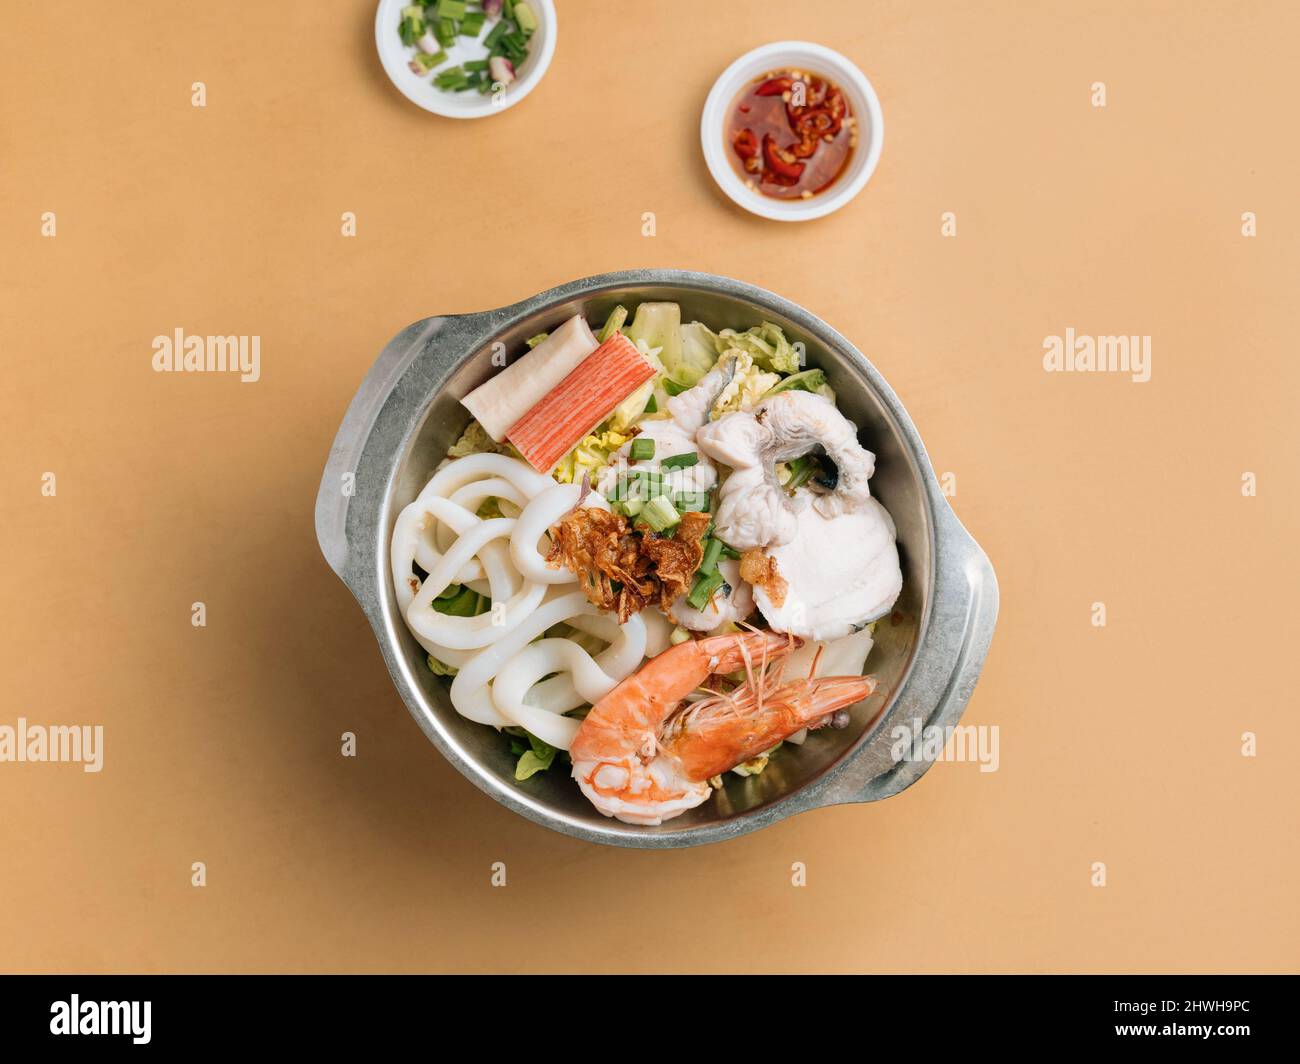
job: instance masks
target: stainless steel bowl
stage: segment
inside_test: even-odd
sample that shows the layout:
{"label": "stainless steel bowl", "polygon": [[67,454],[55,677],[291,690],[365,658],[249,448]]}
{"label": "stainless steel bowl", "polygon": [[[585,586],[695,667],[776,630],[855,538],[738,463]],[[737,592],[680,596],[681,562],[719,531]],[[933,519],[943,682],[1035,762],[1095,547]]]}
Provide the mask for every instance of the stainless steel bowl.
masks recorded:
{"label": "stainless steel bowl", "polygon": [[[727,278],[685,271],[649,270],[605,274],[565,285],[506,308],[474,314],[429,318],[408,326],[387,345],[360,386],[337,434],[321,482],[316,508],[317,539],[328,562],[358,600],[372,626],[395,684],[423,732],[464,775],[502,804],[544,826],[587,841],[647,848],[681,847],[733,838],[811,808],[890,797],[909,786],[929,768],[927,761],[895,760],[891,753],[898,725],[955,725],[971,693],[992,638],[998,607],[997,581],[987,557],[958,521],[941,493],[917,430],[886,381],[852,344],[816,316],[768,291]],[[893,617],[880,621],[867,669],[882,681],[876,695],[853,711],[850,728],[815,732],[802,747],[785,747],[760,776],[731,778],[714,800],[657,828],[634,827],[600,816],[564,771],[543,772],[522,783],[513,780],[514,758],[497,732],[459,717],[450,703],[446,683],[427,670],[424,652],[407,631],[393,595],[388,546],[397,513],[413,499],[469,419],[459,400],[490,375],[493,345],[516,352],[526,339],[579,313],[600,322],[617,303],[633,307],[643,299],[680,302],[685,320],[741,329],[768,319],[805,344],[808,365],[825,369],[845,414],[859,426],[861,441],[878,456],[872,489],[896,520],[905,585]]]}

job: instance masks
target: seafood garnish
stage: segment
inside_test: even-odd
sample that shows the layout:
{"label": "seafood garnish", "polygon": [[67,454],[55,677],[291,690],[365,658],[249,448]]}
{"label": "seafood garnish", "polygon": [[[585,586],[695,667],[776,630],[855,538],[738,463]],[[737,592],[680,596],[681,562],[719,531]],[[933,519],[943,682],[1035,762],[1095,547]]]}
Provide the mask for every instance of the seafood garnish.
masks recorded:
{"label": "seafood garnish", "polygon": [[[709,779],[775,746],[791,734],[829,721],[837,710],[866,698],[875,689],[875,679],[861,676],[784,681],[782,669],[768,667],[798,647],[801,641],[777,633],[754,631],[687,641],[660,654],[598,701],[584,721],[570,747],[574,778],[599,812],[629,823],[657,825],[704,802],[711,793]],[[747,681],[731,691],[683,705],[683,700],[712,676],[743,670]]]}

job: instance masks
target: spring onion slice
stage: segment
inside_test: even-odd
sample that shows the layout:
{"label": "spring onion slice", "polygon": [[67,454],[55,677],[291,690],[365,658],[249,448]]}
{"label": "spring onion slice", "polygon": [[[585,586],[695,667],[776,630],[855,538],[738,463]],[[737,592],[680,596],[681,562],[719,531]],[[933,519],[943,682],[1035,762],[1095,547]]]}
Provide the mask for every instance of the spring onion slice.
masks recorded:
{"label": "spring onion slice", "polygon": [[665,471],[673,469],[690,467],[696,465],[699,460],[699,456],[697,452],[688,452],[688,453],[671,456],[663,459],[660,464],[660,468]]}
{"label": "spring onion slice", "polygon": [[629,456],[633,461],[644,461],[652,459],[655,453],[655,441],[649,438],[639,437],[631,441]]}

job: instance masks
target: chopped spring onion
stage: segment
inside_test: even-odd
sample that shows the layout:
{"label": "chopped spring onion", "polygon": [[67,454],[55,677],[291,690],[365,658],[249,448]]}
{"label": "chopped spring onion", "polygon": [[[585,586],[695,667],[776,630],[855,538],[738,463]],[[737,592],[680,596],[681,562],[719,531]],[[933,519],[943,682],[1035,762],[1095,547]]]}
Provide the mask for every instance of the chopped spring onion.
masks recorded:
{"label": "chopped spring onion", "polygon": [[457,74],[432,80],[434,86],[445,91],[461,92],[471,89],[487,94],[515,80],[515,70],[528,57],[530,37],[540,28],[536,9],[521,0],[489,0],[471,5],[471,0],[420,0],[403,7],[397,29],[403,45],[440,56],[435,63],[412,58],[408,66],[417,75],[426,74],[446,59],[445,50],[451,48],[459,37],[477,40],[491,19],[491,25],[482,41],[487,51],[487,57],[466,62]]}
{"label": "chopped spring onion", "polygon": [[664,382],[664,388],[669,396],[675,396],[686,390],[688,386],[680,384],[670,378],[665,377]]}
{"label": "chopped spring onion", "polygon": [[422,69],[422,73],[429,73],[434,68],[447,60],[448,56],[446,51],[441,49],[432,55],[421,52],[417,52],[414,59],[414,63],[418,64]]}
{"label": "chopped spring onion", "polygon": [[649,501],[643,508],[640,514],[641,518],[656,532],[661,532],[674,525],[680,521],[680,515],[669,499],[663,495],[659,495]]}
{"label": "chopped spring onion", "polygon": [[439,19],[433,29],[434,34],[440,45],[444,48],[451,47],[454,43],[457,35],[455,25],[451,19]]}
{"label": "chopped spring onion", "polygon": [[625,474],[621,473],[617,478],[613,490],[606,496],[609,501],[624,501],[634,498],[643,502],[662,493],[661,475],[657,472],[650,470],[631,470]]}
{"label": "chopped spring onion", "polygon": [[819,472],[819,463],[813,455],[805,455],[790,463],[791,476],[782,486],[791,493]]}
{"label": "chopped spring onion", "polygon": [[644,409],[644,413],[651,414],[658,412],[658,405],[655,397],[652,393],[647,401]]}
{"label": "chopped spring onion", "polygon": [[641,513],[644,506],[643,500],[635,498],[629,498],[619,504],[628,517],[634,517]]}
{"label": "chopped spring onion", "polygon": [[628,311],[626,307],[618,305],[609,314],[603,327],[597,335],[598,342],[603,343],[615,332],[621,329],[628,315]]}
{"label": "chopped spring onion", "polygon": [[[548,333],[543,332],[530,337],[526,342],[527,346],[531,349],[537,346],[548,338]],[[484,68],[486,64],[482,66],[476,66],[471,62],[464,65],[467,70],[480,70]]]}
{"label": "chopped spring onion", "polygon": [[663,493],[661,474],[655,470],[634,469],[620,474],[616,479],[614,488],[607,496],[608,501],[624,501],[633,498],[645,501]]}
{"label": "chopped spring onion", "polygon": [[425,31],[425,25],[419,16],[404,15],[399,25],[399,35],[404,45],[413,46]]}
{"label": "chopped spring onion", "polygon": [[439,89],[458,91],[467,87],[470,81],[460,65],[441,72],[434,77],[433,82]]}
{"label": "chopped spring onion", "polygon": [[527,47],[526,38],[517,31],[506,35],[497,44],[498,52],[516,64],[522,63],[527,54]]}
{"label": "chopped spring onion", "polygon": [[[483,71],[488,68],[488,64],[487,60],[472,60],[464,63],[464,69],[468,71]],[[534,346],[533,341],[539,342],[549,334],[542,333],[532,338],[528,341],[530,346]]]}
{"label": "chopped spring onion", "polygon": [[698,452],[688,452],[688,453],[671,456],[663,459],[660,464],[661,469],[665,471],[673,469],[690,467],[696,465],[699,460]]}
{"label": "chopped spring onion", "polygon": [[513,6],[513,15],[523,33],[530,35],[537,29],[538,24],[536,16],[526,0],[516,0]]}
{"label": "chopped spring onion", "polygon": [[483,40],[483,44],[490,50],[494,49],[498,43],[511,29],[510,23],[503,19],[496,23]]}
{"label": "chopped spring onion", "polygon": [[709,537],[706,543],[702,559],[697,572],[707,576],[712,575],[717,569],[717,565],[722,553],[723,547],[722,541],[714,537]]}
{"label": "chopped spring onion", "polygon": [[687,597],[688,605],[697,610],[701,610],[710,602],[714,595],[725,583],[723,576],[715,570],[712,574],[701,573],[697,575],[691,590]]}
{"label": "chopped spring onion", "polygon": [[723,557],[733,560],[737,560],[741,557],[740,553],[733,548],[724,544],[723,544],[721,553]]}
{"label": "chopped spring onion", "polygon": [[639,436],[631,442],[629,456],[634,461],[644,461],[652,459],[655,453],[655,440]]}
{"label": "chopped spring onion", "polygon": [[709,493],[705,491],[686,491],[675,493],[675,505],[682,512],[696,511],[701,512],[707,512],[710,504]]}

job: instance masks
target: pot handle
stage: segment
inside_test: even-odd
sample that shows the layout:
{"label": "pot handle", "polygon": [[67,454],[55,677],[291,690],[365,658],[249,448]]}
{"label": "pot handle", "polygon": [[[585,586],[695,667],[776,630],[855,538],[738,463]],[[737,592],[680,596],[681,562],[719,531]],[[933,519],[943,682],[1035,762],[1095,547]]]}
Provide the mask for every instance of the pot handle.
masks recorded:
{"label": "pot handle", "polygon": [[[387,438],[396,433],[404,438],[446,376],[496,327],[503,310],[478,314],[430,317],[413,323],[394,336],[374,362],[352,400],[336,434],[321,479],[315,510],[317,540],[328,564],[356,595],[359,586],[351,579],[363,557],[362,545],[374,543],[376,515],[388,474],[387,468],[367,468],[366,451],[377,432]],[[359,504],[349,521],[353,501]]]}
{"label": "pot handle", "polygon": [[895,760],[891,751],[896,743],[888,738],[898,726],[944,727],[957,724],[974,688],[991,642],[999,607],[999,591],[996,576],[988,557],[962,525],[934,486],[938,499],[935,544],[935,588],[932,607],[933,613],[923,641],[916,651],[915,665],[885,719],[876,727],[885,729],[884,741],[868,742],[855,760],[845,766],[820,804],[826,805],[875,801],[901,792],[922,776],[932,762],[924,760]]}

